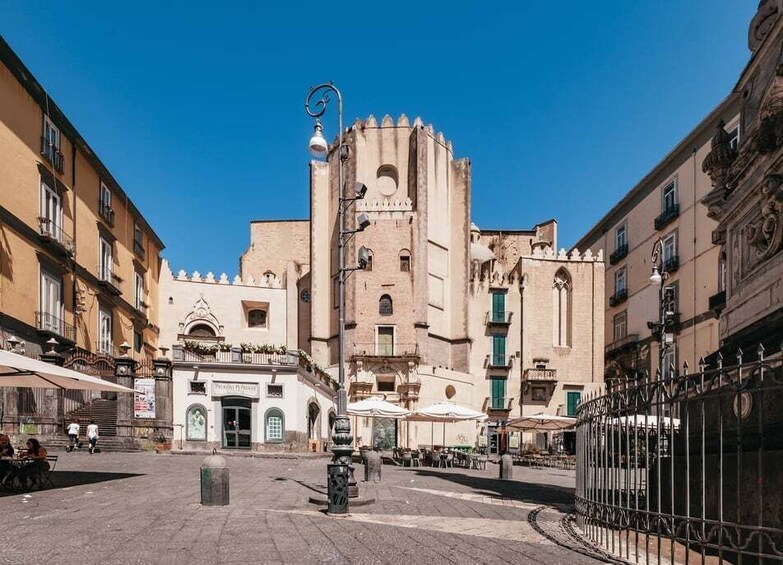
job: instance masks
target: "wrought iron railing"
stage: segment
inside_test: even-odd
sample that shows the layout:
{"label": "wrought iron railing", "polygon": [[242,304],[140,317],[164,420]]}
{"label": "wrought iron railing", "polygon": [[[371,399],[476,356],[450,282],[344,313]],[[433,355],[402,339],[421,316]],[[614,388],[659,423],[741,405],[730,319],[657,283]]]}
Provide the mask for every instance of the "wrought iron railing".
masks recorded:
{"label": "wrought iron railing", "polygon": [[670,223],[679,216],[680,210],[679,204],[672,204],[665,209],[659,216],[655,218],[654,222],[654,226],[657,231],[661,229]]}
{"label": "wrought iron railing", "polygon": [[59,148],[49,141],[49,140],[42,136],[41,139],[41,155],[45,157],[55,168],[59,173],[63,173],[63,168],[64,158],[62,153]]}
{"label": "wrought iron railing", "polygon": [[172,360],[176,362],[195,362],[237,364],[270,365],[284,365],[297,366],[299,362],[297,354],[290,352],[283,353],[242,351],[236,348],[224,351],[194,351],[180,344],[173,344],[172,349]]}
{"label": "wrought iron railing", "polygon": [[110,226],[114,226],[115,213],[112,207],[108,204],[104,202],[99,202],[99,212],[101,216]]}
{"label": "wrought iron railing", "polygon": [[646,377],[635,381],[624,380],[601,396],[591,396],[578,406],[576,509],[578,525],[590,540],[616,556],[637,563],[780,563],[783,559],[783,524],[780,517],[780,494],[783,483],[783,370],[780,350],[771,358],[760,347],[753,362],[744,361],[741,350],[733,367],[724,365],[719,355],[716,367],[701,366],[692,374],[686,364],[681,372],[666,380]]}
{"label": "wrought iron railing", "polygon": [[617,247],[615,251],[610,254],[610,264],[613,265],[618,262],[628,254],[628,244],[624,244]]}
{"label": "wrought iron railing", "polygon": [[609,355],[622,350],[636,346],[639,340],[639,334],[629,334],[624,337],[619,339],[605,346],[605,355]]}
{"label": "wrought iron railing", "polygon": [[348,356],[367,357],[413,357],[418,356],[418,344],[414,343],[400,343],[396,342],[392,343],[372,342],[355,342],[346,344]]}
{"label": "wrought iron railing", "polygon": [[609,302],[610,306],[613,307],[623,302],[627,299],[628,295],[627,287],[616,291],[615,294],[610,297]]}
{"label": "wrought iron railing", "polygon": [[75,240],[65,232],[55,221],[50,218],[44,217],[38,217],[39,235],[46,240],[54,243],[67,253],[72,254],[76,252]]}
{"label": "wrought iron railing", "polygon": [[36,311],[36,326],[39,331],[52,333],[62,337],[73,343],[76,339],[76,331],[74,326],[66,322],[58,317],[46,312]]}

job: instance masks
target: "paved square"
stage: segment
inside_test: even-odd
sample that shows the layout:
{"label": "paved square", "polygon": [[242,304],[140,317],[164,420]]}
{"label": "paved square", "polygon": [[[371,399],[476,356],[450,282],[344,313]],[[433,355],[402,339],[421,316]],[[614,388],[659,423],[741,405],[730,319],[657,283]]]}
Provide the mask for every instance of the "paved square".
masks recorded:
{"label": "paved square", "polygon": [[352,509],[350,518],[329,518],[306,500],[325,482],[326,460],[227,457],[231,478],[231,504],[226,507],[201,507],[199,469],[204,456],[142,453],[105,453],[93,456],[83,453],[61,453],[54,479],[59,488],[0,496],[0,563],[136,564],[221,563],[359,564],[448,563],[598,563],[588,556],[568,550],[540,532],[558,532],[563,510],[568,510],[573,499],[574,471],[538,470],[515,467],[515,481],[499,481],[495,464],[483,470],[384,467],[381,485],[363,483],[363,466],[355,467],[362,496],[376,496],[377,503]]}

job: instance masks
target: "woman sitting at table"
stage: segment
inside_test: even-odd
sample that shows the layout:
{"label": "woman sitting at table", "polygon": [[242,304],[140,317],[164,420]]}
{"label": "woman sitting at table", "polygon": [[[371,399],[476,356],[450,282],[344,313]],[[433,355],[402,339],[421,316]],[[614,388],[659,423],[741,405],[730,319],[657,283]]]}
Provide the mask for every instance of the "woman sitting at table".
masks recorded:
{"label": "woman sitting at table", "polygon": [[10,463],[12,462],[3,459],[13,458],[14,450],[11,444],[8,436],[4,434],[0,434],[0,487],[10,484],[14,476],[15,467]]}
{"label": "woman sitting at table", "polygon": [[20,468],[18,472],[18,476],[21,484],[25,486],[29,477],[33,483],[39,474],[49,469],[49,464],[46,459],[47,455],[46,449],[42,446],[36,438],[30,438],[26,443],[27,449],[26,453],[21,458],[31,462]]}

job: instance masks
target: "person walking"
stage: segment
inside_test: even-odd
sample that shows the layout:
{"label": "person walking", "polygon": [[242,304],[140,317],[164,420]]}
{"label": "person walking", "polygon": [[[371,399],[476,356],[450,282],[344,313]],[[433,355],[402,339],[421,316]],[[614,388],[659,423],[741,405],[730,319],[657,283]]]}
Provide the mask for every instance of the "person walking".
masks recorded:
{"label": "person walking", "polygon": [[79,420],[75,419],[67,428],[67,432],[69,439],[69,445],[66,451],[73,451],[78,445],[78,438],[80,427]]}
{"label": "person walking", "polygon": [[96,424],[94,419],[90,419],[90,423],[87,427],[87,436],[89,444],[89,450],[92,455],[95,452],[99,436],[98,425]]}

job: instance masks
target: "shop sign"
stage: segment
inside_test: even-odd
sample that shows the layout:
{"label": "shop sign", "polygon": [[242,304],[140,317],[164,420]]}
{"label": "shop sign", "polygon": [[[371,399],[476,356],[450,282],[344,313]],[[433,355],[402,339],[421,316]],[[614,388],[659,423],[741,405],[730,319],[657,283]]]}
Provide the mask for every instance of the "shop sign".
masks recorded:
{"label": "shop sign", "polygon": [[221,382],[212,382],[212,396],[216,397],[231,396],[240,396],[250,398],[260,398],[260,386],[256,383],[243,383]]}

